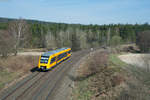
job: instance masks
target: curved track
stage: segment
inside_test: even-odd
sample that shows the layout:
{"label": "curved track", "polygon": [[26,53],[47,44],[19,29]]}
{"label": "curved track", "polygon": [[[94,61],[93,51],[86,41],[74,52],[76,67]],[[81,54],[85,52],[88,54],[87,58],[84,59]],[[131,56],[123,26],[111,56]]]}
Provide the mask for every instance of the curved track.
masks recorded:
{"label": "curved track", "polygon": [[67,73],[73,66],[75,64],[84,56],[88,53],[89,53],[89,50],[85,50],[87,51],[81,51],[74,53],[73,53],[72,57],[61,63],[51,70],[47,72],[35,72],[30,75],[16,84],[14,86],[10,87],[1,93],[0,94],[0,100],[52,100],[53,95],[55,95],[55,89],[60,86],[61,81],[66,74],[67,76]]}

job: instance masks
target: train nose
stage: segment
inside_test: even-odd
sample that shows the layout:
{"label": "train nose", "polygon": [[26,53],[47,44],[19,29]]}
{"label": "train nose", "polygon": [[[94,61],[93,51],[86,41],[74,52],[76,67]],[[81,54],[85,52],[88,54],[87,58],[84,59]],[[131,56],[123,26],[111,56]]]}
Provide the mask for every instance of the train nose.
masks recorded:
{"label": "train nose", "polygon": [[42,70],[46,70],[46,66],[40,66],[41,71]]}

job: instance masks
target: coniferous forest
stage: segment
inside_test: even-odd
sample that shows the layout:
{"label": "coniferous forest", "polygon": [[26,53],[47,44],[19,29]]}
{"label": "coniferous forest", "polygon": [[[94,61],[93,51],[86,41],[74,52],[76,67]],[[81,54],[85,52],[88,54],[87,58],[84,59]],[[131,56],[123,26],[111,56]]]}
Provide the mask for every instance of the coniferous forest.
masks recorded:
{"label": "coniferous forest", "polygon": [[[22,48],[41,48],[54,49],[64,47],[72,47],[73,50],[77,50],[89,48],[93,47],[108,46],[115,46],[121,44],[136,43],[137,37],[139,33],[150,30],[150,26],[148,23],[142,24],[119,24],[99,25],[89,25],[75,24],[57,23],[47,22],[32,20],[23,20],[27,23],[24,25],[28,26],[27,31],[24,31],[24,33],[21,37],[20,41],[18,45]],[[5,31],[3,32],[9,31],[9,36],[13,35],[11,34],[14,34],[10,27],[13,22],[18,21],[15,19],[0,18],[0,30]],[[27,38],[25,39],[21,39],[25,36],[27,36]]]}

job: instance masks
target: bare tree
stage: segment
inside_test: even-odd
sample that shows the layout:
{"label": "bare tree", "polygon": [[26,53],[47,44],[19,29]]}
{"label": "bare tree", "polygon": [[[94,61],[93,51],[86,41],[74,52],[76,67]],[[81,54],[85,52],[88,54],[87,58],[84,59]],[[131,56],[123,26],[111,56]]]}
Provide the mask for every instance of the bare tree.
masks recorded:
{"label": "bare tree", "polygon": [[107,46],[111,45],[110,44],[110,39],[111,29],[109,27],[107,34]]}
{"label": "bare tree", "polygon": [[13,35],[14,41],[15,42],[14,49],[15,50],[14,54],[17,55],[17,53],[18,49],[21,44],[20,45],[21,41],[25,40],[26,36],[27,38],[27,33],[29,30],[29,26],[25,20],[20,18],[19,20],[16,20],[9,23],[9,28],[8,28],[10,33],[14,34]]}
{"label": "bare tree", "polygon": [[14,46],[13,37],[12,39],[12,34],[11,34],[6,30],[0,30],[0,56],[5,57],[7,57],[9,55],[7,54],[13,51],[13,48],[12,47]]}
{"label": "bare tree", "polygon": [[148,52],[150,51],[150,31],[145,31],[140,33],[139,32],[136,43],[139,47],[141,51],[141,52],[145,52],[143,53]]}
{"label": "bare tree", "polygon": [[55,37],[54,36],[50,31],[49,29],[48,32],[46,36],[45,35],[46,44],[46,48],[49,49],[56,49],[57,47],[56,42],[57,44]]}
{"label": "bare tree", "polygon": [[58,41],[57,43],[59,48],[63,47],[65,42],[65,32],[61,31],[57,33],[58,35],[58,39],[57,37]]}
{"label": "bare tree", "polygon": [[80,38],[79,36],[80,42],[80,48],[83,49],[89,48],[89,44],[87,42],[87,35],[86,37],[87,34],[83,31],[80,32]]}

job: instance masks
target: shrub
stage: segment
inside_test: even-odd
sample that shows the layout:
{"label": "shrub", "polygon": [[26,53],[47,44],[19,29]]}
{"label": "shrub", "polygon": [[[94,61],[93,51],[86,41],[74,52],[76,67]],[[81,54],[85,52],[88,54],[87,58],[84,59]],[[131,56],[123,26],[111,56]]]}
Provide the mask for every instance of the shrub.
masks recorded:
{"label": "shrub", "polygon": [[121,44],[122,38],[119,36],[113,36],[111,40],[111,44],[110,42],[111,46],[117,46]]}
{"label": "shrub", "polygon": [[84,68],[80,70],[80,76],[85,77],[87,77],[95,74],[100,72],[102,70],[106,68],[108,63],[108,56],[106,52],[98,52],[100,53],[96,53],[92,55],[91,56],[89,59],[87,59],[86,63],[82,66],[84,66]]}

